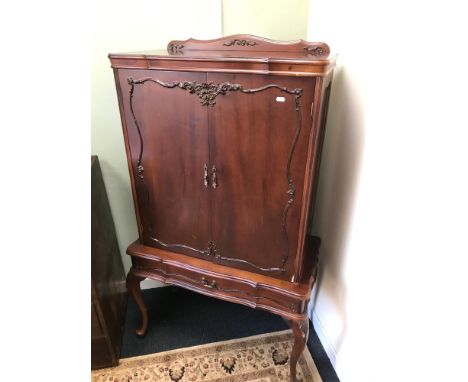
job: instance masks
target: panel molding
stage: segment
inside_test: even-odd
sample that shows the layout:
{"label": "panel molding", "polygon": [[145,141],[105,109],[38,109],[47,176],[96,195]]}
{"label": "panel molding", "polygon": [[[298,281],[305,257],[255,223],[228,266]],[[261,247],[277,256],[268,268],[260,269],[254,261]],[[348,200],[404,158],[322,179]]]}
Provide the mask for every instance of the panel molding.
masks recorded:
{"label": "panel molding", "polygon": [[293,302],[286,304],[274,298],[262,295],[256,295],[245,290],[229,288],[225,288],[218,286],[216,282],[209,283],[208,279],[203,277],[199,280],[187,276],[180,273],[172,272],[165,272],[164,270],[157,268],[145,268],[135,267],[135,272],[148,278],[153,277],[157,274],[159,274],[164,283],[169,283],[171,279],[178,280],[184,280],[196,286],[204,288],[208,288],[221,293],[238,294],[240,298],[244,297],[256,301],[267,300],[276,304],[280,307],[293,312],[293,313],[304,314],[303,310],[299,311],[298,307],[299,303]]}
{"label": "panel molding", "polygon": [[242,263],[264,272],[286,272],[285,266],[290,256],[290,243],[287,228],[287,220],[289,211],[295,199],[296,187],[291,174],[291,164],[302,126],[302,120],[301,99],[303,95],[303,88],[290,89],[276,84],[269,84],[256,88],[245,88],[240,84],[234,84],[226,82],[216,84],[212,82],[183,81],[165,82],[149,77],[134,80],[130,77],[126,79],[130,87],[129,91],[130,97],[130,110],[140,141],[140,148],[136,165],[136,171],[146,195],[146,203],[150,203],[150,194],[144,176],[144,168],[142,161],[144,146],[140,126],[134,112],[133,100],[135,85],[142,85],[148,82],[170,89],[178,88],[199,96],[201,106],[215,107],[217,95],[225,95],[229,92],[238,92],[246,94],[253,94],[274,88],[290,95],[294,95],[295,101],[296,124],[294,136],[290,146],[286,167],[286,179],[288,186],[287,193],[287,200],[283,210],[282,219],[282,229],[285,246],[285,252],[281,259],[281,264],[275,267],[262,267],[246,260],[223,256],[213,241],[209,242],[206,249],[199,249],[179,243],[167,244],[156,237],[149,219],[145,219],[146,225],[149,229],[149,235],[151,240],[166,249],[187,249],[208,257],[212,256],[218,260]]}

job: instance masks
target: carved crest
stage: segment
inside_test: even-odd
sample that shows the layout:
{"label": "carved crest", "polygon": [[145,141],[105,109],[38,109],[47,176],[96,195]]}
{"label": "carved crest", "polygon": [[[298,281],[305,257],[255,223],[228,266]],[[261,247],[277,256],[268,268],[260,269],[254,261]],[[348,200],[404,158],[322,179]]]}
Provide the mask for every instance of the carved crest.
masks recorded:
{"label": "carved crest", "polygon": [[168,48],[169,52],[174,53],[180,52],[184,47],[184,45],[182,44],[178,44],[172,43],[168,45]]}
{"label": "carved crest", "polygon": [[219,84],[215,84],[211,82],[207,83],[187,82],[179,83],[179,87],[185,90],[187,90],[191,93],[195,93],[200,99],[200,103],[204,106],[214,106],[216,97],[220,94],[225,95],[229,91],[236,91],[241,89],[241,85],[237,84],[223,83]]}
{"label": "carved crest", "polygon": [[310,55],[315,56],[322,56],[324,53],[324,51],[322,47],[320,46],[308,46],[303,49]]}
{"label": "carved crest", "polygon": [[235,45],[242,46],[254,46],[258,44],[254,41],[243,39],[234,39],[229,41],[228,41],[223,44],[225,46],[231,46]]}
{"label": "carved crest", "polygon": [[236,34],[238,35],[225,36],[217,39],[205,40],[190,39],[186,40],[174,40],[170,41],[167,48],[169,53],[173,54],[178,52],[180,53],[188,51],[222,51],[226,50],[233,51],[257,51],[266,54],[266,52],[283,52],[296,53],[301,56],[308,56],[326,58],[330,52],[328,45],[322,42],[308,42],[303,40],[287,41],[279,41],[246,34]]}

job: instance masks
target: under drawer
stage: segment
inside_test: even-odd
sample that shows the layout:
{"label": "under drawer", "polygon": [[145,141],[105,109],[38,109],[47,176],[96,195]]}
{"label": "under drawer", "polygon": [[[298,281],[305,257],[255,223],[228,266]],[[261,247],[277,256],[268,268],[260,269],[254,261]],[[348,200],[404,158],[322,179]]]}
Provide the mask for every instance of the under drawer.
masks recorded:
{"label": "under drawer", "polygon": [[250,306],[256,308],[263,308],[267,310],[283,314],[286,312],[292,315],[300,314],[304,312],[305,306],[304,300],[287,294],[277,290],[271,290],[266,286],[260,285],[254,282],[234,277],[232,275],[220,274],[206,270],[198,269],[184,264],[139,258],[133,258],[134,269],[139,276],[158,280],[168,284],[177,285],[204,294],[212,296],[220,297],[226,300]]}

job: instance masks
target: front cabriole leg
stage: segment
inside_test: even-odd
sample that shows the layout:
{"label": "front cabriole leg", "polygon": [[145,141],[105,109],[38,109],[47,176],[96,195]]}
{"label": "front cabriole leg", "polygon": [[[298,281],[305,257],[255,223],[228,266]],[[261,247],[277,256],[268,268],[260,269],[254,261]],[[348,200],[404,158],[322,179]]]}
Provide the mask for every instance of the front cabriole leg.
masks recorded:
{"label": "front cabriole leg", "polygon": [[294,343],[290,359],[290,382],[297,382],[296,371],[297,363],[304,349],[307,342],[309,331],[309,322],[308,317],[301,319],[294,319],[290,320],[290,325],[292,330],[294,334]]}
{"label": "front cabriole leg", "polygon": [[126,281],[127,289],[130,295],[136,303],[140,311],[142,319],[142,323],[141,327],[136,330],[137,336],[142,337],[146,334],[148,325],[148,315],[146,305],[144,301],[140,285],[140,282],[146,278],[144,277],[138,276],[134,273],[134,269],[133,267],[129,270]]}

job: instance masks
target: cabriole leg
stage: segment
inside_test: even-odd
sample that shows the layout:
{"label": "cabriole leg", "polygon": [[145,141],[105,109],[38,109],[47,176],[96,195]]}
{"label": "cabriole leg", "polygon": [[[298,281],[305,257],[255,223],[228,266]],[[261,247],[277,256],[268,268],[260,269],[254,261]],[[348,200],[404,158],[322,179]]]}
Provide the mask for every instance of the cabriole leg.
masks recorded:
{"label": "cabriole leg", "polygon": [[297,382],[296,369],[297,363],[304,349],[307,342],[309,331],[309,321],[307,317],[300,320],[291,320],[290,323],[291,328],[294,334],[294,343],[290,359],[290,382]]}
{"label": "cabriole leg", "polygon": [[127,289],[130,295],[136,303],[140,311],[142,319],[142,324],[140,328],[136,329],[137,336],[142,337],[146,334],[148,325],[148,315],[146,306],[143,297],[140,285],[140,282],[146,278],[135,275],[133,267],[128,273],[126,281]]}

